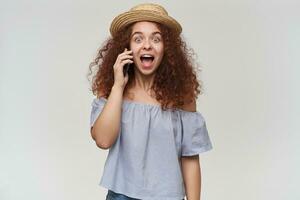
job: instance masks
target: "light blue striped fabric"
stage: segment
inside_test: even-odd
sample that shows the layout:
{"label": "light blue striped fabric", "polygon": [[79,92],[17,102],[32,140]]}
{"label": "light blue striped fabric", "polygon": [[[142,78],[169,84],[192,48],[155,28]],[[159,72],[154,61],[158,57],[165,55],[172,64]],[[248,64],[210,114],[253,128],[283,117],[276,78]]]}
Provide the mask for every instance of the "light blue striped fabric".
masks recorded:
{"label": "light blue striped fabric", "polygon": [[[179,109],[163,111],[159,105],[154,105],[131,101],[124,100],[122,104],[122,114],[119,134],[117,140],[109,150],[101,179],[99,185],[115,192],[123,194],[129,197],[147,200],[180,200],[186,196],[179,157],[195,155],[212,149],[212,145],[203,116],[198,112],[190,112]],[[92,126],[101,112],[107,100],[102,97],[93,99],[90,120],[90,126]]]}

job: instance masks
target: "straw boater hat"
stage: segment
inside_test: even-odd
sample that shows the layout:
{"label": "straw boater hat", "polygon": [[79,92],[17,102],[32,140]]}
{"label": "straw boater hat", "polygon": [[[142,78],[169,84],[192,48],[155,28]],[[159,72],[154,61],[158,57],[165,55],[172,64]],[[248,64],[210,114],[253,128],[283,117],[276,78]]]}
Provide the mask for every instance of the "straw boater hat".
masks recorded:
{"label": "straw boater hat", "polygon": [[175,33],[179,35],[181,33],[182,29],[181,25],[173,18],[169,16],[166,10],[161,6],[157,4],[149,3],[142,3],[144,4],[140,4],[133,7],[128,11],[121,14],[114,18],[111,24],[110,28],[110,32],[113,37],[116,36],[117,32],[126,27],[126,26],[135,22],[142,21],[148,21],[157,22],[163,24],[172,29]]}

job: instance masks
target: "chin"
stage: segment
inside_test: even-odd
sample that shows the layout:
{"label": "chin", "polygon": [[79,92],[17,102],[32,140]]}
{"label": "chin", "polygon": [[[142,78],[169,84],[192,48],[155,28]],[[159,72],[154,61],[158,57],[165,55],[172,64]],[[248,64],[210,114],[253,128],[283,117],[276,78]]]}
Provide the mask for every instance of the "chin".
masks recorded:
{"label": "chin", "polygon": [[143,74],[144,75],[149,75],[154,74],[158,67],[156,66],[155,66],[150,69],[146,69],[141,66],[137,66],[139,73]]}

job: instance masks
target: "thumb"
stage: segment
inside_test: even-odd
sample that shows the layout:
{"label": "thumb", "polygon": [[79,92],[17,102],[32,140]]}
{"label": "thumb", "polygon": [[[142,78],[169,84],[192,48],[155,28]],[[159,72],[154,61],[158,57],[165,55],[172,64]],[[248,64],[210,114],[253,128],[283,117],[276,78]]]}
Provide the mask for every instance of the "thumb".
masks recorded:
{"label": "thumb", "polygon": [[125,83],[127,83],[129,78],[129,77],[128,73],[126,73],[125,77],[124,81],[125,79]]}

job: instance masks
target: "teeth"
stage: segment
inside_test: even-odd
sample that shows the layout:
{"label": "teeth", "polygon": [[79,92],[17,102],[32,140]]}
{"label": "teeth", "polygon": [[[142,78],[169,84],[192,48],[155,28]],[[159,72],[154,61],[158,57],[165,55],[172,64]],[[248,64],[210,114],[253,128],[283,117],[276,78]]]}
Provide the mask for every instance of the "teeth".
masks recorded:
{"label": "teeth", "polygon": [[145,54],[140,57],[154,57],[154,56],[146,54]]}
{"label": "teeth", "polygon": [[142,63],[143,61],[144,63],[144,59],[147,59],[149,62],[149,58],[150,59],[152,63],[154,59],[154,56],[147,54],[143,54],[140,58]]}

